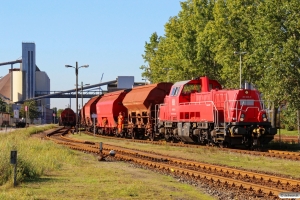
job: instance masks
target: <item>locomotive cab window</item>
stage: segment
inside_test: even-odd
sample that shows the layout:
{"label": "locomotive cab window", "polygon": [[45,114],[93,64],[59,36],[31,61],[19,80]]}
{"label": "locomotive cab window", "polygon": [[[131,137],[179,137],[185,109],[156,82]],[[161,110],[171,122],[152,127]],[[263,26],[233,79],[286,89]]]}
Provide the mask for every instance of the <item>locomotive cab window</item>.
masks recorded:
{"label": "locomotive cab window", "polygon": [[172,89],[171,96],[177,96],[180,88],[180,85],[179,87],[175,87]]}
{"label": "locomotive cab window", "polygon": [[188,94],[197,92],[201,91],[201,85],[193,84],[186,84],[183,89],[182,92],[182,94]]}

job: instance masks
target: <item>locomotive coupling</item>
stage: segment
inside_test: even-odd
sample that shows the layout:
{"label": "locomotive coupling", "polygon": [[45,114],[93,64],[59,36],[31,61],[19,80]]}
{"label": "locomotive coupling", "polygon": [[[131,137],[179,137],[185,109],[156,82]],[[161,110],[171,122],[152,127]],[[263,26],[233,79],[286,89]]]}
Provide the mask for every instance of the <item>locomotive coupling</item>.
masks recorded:
{"label": "locomotive coupling", "polygon": [[265,133],[265,129],[260,127],[256,128],[253,129],[253,133],[260,134],[264,134]]}

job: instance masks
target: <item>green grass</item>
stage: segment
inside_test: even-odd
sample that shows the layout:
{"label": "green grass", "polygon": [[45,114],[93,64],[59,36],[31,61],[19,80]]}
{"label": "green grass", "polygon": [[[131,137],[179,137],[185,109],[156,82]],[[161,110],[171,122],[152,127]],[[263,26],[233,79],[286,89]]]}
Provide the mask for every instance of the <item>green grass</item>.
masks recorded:
{"label": "green grass", "polygon": [[287,142],[283,142],[273,141],[269,143],[268,146],[269,149],[278,150],[284,150],[291,151],[300,152],[300,147],[298,143],[298,141]]}
{"label": "green grass", "polygon": [[48,173],[40,178],[22,184],[17,188],[13,188],[1,191],[0,198],[3,199],[121,199],[182,199],[186,200],[191,199],[215,199],[211,197],[203,194],[202,195],[200,190],[190,185],[179,183],[173,178],[142,169],[134,167],[126,163],[120,162],[99,162],[91,155],[78,152],[75,155],[77,161],[76,165],[66,163],[59,171],[53,171]]}
{"label": "green grass", "polygon": [[208,163],[224,165],[228,166],[241,168],[249,170],[255,170],[272,173],[279,174],[295,178],[300,178],[300,172],[299,161],[294,161],[278,159],[274,158],[262,157],[241,154],[224,151],[221,151],[217,148],[195,148],[175,147],[167,145],[153,145],[141,143],[137,143],[126,141],[114,140],[110,140],[103,138],[99,138],[83,134],[81,135],[73,135],[73,137],[85,140],[101,142],[114,145],[113,144],[130,148],[136,148],[155,152],[172,156],[180,157],[184,158]]}
{"label": "green grass", "polygon": [[[0,185],[10,184],[9,179],[12,173],[12,166],[10,163],[10,153],[13,149],[18,151],[18,172],[17,181],[20,182],[27,178],[27,179],[34,178],[42,174],[46,170],[52,167],[55,168],[58,162],[53,162],[53,160],[49,160],[47,156],[40,154],[33,156],[32,152],[38,152],[46,154],[50,154],[48,150],[51,146],[51,144],[44,141],[45,145],[41,145],[41,141],[36,141],[29,137],[31,134],[39,132],[44,130],[48,128],[52,128],[55,126],[50,126],[46,127],[33,127],[26,129],[18,129],[15,131],[0,134],[0,147],[1,151],[0,158]],[[64,154],[62,156],[66,158],[67,154]],[[60,158],[62,160],[64,159]]]}
{"label": "green grass", "polygon": [[[162,175],[143,169],[137,168],[130,164],[122,162],[98,162],[96,157],[92,155],[74,151],[56,144],[51,141],[30,137],[30,135],[39,131],[37,128],[28,128],[2,135],[0,135],[0,148],[3,150],[0,155],[0,178],[1,182],[0,191],[0,199],[8,200],[13,199],[29,200],[34,199],[134,199],[181,199],[185,200],[192,199],[215,199],[205,194],[200,189],[193,186],[181,183],[169,176]],[[12,149],[18,150],[18,187],[14,188],[12,182],[13,176],[12,171],[13,167],[9,162],[9,156]]]}
{"label": "green grass", "polygon": [[277,130],[277,135],[279,135],[279,131],[280,131],[280,135],[283,136],[298,136],[299,132],[298,134],[298,130],[289,131],[285,129],[279,129],[281,130]]}

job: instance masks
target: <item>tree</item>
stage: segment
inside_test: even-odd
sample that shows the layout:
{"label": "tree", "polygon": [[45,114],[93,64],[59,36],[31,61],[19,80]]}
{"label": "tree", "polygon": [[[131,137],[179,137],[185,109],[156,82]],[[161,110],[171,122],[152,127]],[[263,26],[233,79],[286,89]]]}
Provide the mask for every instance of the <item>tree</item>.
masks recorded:
{"label": "tree", "polygon": [[1,97],[0,98],[0,112],[6,112],[7,109],[5,108],[7,108],[7,104],[5,103]]}
{"label": "tree", "polygon": [[61,113],[65,110],[63,109],[58,109],[57,112],[57,116],[60,117]]}
{"label": "tree", "polygon": [[255,85],[263,94],[264,100],[273,101],[274,117],[278,106],[283,100],[287,100],[290,107],[300,109],[300,55],[300,31],[299,27],[300,11],[300,4],[298,0],[283,1],[275,0],[248,0],[244,1],[236,0],[227,1],[223,0],[214,1],[204,0],[188,0],[181,3],[181,10],[177,16],[171,17],[165,25],[165,35],[161,38],[154,32],[150,38],[150,42],[145,44],[144,62],[148,64],[141,67],[144,71],[143,76],[154,82],[166,81],[168,76],[172,82],[205,75],[220,81],[222,85],[228,88],[239,88],[240,61],[239,57],[234,55],[234,51],[246,51],[242,58],[242,80],[247,80]]}
{"label": "tree", "polygon": [[[144,64],[140,69],[144,69],[143,76],[151,76],[150,80],[153,82],[159,82],[168,80],[175,81],[194,78],[199,76],[208,75],[214,77],[216,76],[218,69],[218,65],[215,65],[213,53],[211,52],[209,44],[205,39],[206,39],[201,33],[205,30],[206,24],[213,19],[212,11],[214,3],[212,1],[204,0],[190,0],[181,3],[182,10],[176,17],[171,17],[165,26],[165,37],[158,37],[156,33],[152,34],[150,38],[150,43],[145,43],[145,53],[143,56],[145,62],[148,63],[148,69]],[[216,70],[211,70],[211,65],[214,65]]]}
{"label": "tree", "polygon": [[142,55],[143,58],[145,63],[148,63],[148,66],[144,65],[143,65],[139,68],[145,71],[142,73],[142,77],[143,77],[147,78],[150,82],[154,82],[156,75],[153,73],[156,72],[151,70],[156,68],[154,58],[155,60],[156,54],[156,53],[160,39],[155,31],[151,36],[150,38],[150,42],[149,43],[145,42],[145,54]]}
{"label": "tree", "polygon": [[285,109],[282,110],[282,115],[281,120],[287,130],[294,130],[296,126],[297,122],[297,114],[296,110],[288,105],[286,105]]}
{"label": "tree", "polygon": [[[300,45],[299,41],[300,37],[299,28],[300,6],[299,1],[295,0],[287,1],[277,1],[267,0],[260,3],[257,9],[257,14],[254,20],[255,26],[251,27],[251,32],[255,39],[255,50],[252,55],[257,65],[261,66],[256,69],[257,75],[261,78],[256,81],[257,86],[264,94],[265,99],[273,101],[274,103],[273,107],[274,117],[276,117],[277,109],[283,100],[288,101],[290,110],[300,110],[300,102],[298,97],[300,94],[300,88],[299,53]],[[277,120],[274,118],[273,122]]]}
{"label": "tree", "polygon": [[[31,120],[35,119],[33,118],[38,118],[40,114],[40,113],[37,106],[37,102],[35,101],[26,101],[21,107],[20,113],[20,117],[26,118],[26,114],[29,118]],[[25,106],[27,106],[27,113],[25,110]],[[28,111],[28,115],[27,114]]]}

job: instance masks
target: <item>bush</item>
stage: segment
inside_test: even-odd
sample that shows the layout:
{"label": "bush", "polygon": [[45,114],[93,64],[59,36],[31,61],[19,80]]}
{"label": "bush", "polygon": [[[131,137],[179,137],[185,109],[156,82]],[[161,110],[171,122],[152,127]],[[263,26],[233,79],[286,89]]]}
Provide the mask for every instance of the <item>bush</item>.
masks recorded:
{"label": "bush", "polygon": [[295,127],[291,125],[288,125],[286,129],[286,130],[291,131],[295,130]]}
{"label": "bush", "polygon": [[297,110],[293,108],[292,108],[289,106],[286,107],[286,108],[282,110],[281,115],[281,120],[284,125],[284,127],[287,129],[285,130],[291,131],[295,130],[295,129],[297,126]]}

